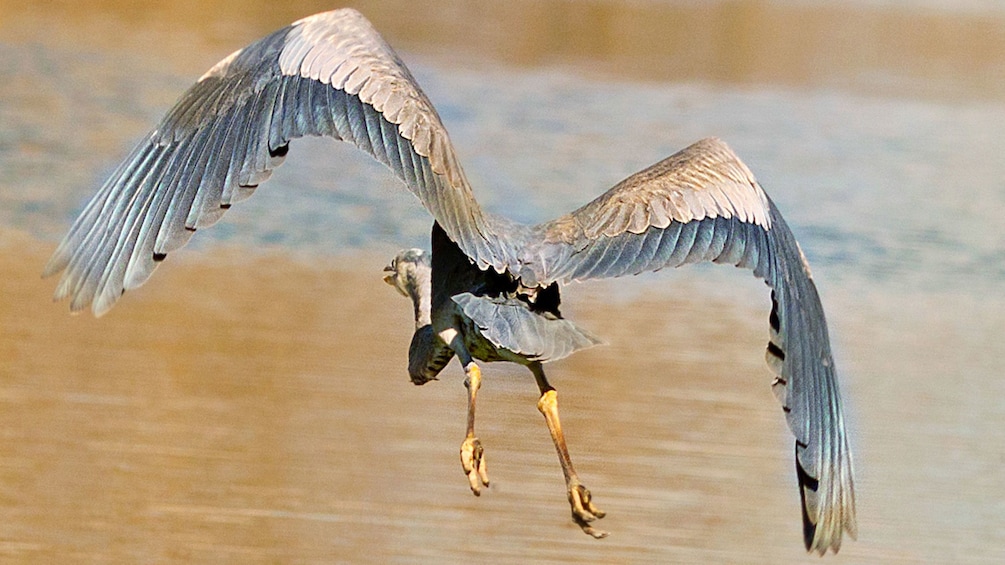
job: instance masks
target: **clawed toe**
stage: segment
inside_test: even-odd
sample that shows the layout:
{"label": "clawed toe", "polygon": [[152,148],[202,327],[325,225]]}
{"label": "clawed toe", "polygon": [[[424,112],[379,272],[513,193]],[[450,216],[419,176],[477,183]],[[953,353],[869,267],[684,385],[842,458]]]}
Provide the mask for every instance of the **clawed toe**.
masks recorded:
{"label": "clawed toe", "polygon": [[460,452],[460,456],[464,473],[467,475],[472,493],[480,497],[481,486],[489,486],[489,482],[484,451],[479,439],[474,437],[468,437],[462,444]]}
{"label": "clawed toe", "polygon": [[597,519],[603,518],[606,514],[595,506],[592,501],[592,495],[588,489],[583,485],[577,482],[570,484],[568,495],[574,521],[582,528],[584,532],[593,537],[599,539],[609,536],[608,532],[593,527],[590,523]]}

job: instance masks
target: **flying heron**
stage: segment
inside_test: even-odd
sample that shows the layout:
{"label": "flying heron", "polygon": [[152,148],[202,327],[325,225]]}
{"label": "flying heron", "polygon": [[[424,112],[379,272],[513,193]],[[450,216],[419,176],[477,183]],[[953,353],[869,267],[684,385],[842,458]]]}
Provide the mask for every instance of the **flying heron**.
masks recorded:
{"label": "flying heron", "polygon": [[465,371],[468,395],[467,434],[461,446],[461,464],[475,495],[489,483],[482,446],[474,432],[476,396],[482,379],[478,361],[511,361],[528,367],[541,391],[537,406],[545,418],[564,473],[573,519],[591,536],[607,535],[592,524],[603,515],[573,468],[559,420],[557,394],[546,378],[542,365],[598,343],[594,337],[560,315],[560,286],[572,281],[621,276],[706,260],[748,268],[771,288],[770,335],[765,358],[776,376],[772,383],[795,439],[796,476],[801,499],[804,541],[808,552],[838,551],[844,531],[853,537],[856,530],[852,465],[824,313],[805,258],[781,214],[747,168],[723,141],[704,139],[621,182],[585,206],[551,221],[529,227],[484,211],[476,201],[439,116],[400,58],[359,12],[345,8],[304,18],[231,54],[201,76],[110,177],[77,218],[44,270],[46,276],[64,271],[55,293],[56,299],[70,298],[73,312],[90,306],[97,317],[108,311],[125,291],[142,285],[167,255],[183,246],[197,229],[213,225],[231,205],[248,197],[285,158],[291,139],[319,135],[350,142],[388,166],[434,217],[430,253],[406,249],[387,266],[385,280],[414,302],[415,332],[409,349],[408,372],[417,385],[433,379],[455,355]]}

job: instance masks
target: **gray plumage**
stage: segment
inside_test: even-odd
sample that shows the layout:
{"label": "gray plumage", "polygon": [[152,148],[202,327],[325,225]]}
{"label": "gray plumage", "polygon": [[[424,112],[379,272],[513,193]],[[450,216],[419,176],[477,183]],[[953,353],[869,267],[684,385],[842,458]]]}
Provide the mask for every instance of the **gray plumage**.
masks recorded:
{"label": "gray plumage", "polygon": [[564,358],[576,351],[600,344],[600,340],[564,318],[536,313],[518,298],[476,296],[470,293],[461,293],[451,298],[460,308],[462,314],[476,325],[480,333],[497,349],[505,349],[531,360],[554,361]]}
{"label": "gray plumage", "polygon": [[[477,203],[438,115],[401,60],[358,11],[344,9],[307,17],[228,56],[199,79],[125,160],[83,210],[45,268],[46,275],[64,272],[55,293],[57,299],[69,298],[74,312],[90,306],[97,316],[107,312],[125,291],[142,285],[166,256],[184,245],[196,230],[214,224],[231,205],[248,197],[285,158],[290,140],[305,136],[322,136],[349,141],[389,167],[435,217],[430,281],[413,280],[417,330],[409,353],[409,373],[416,382],[428,382],[455,356],[520,362],[531,368],[545,392],[541,361],[559,359],[598,340],[560,316],[558,288],[569,281],[621,276],[708,260],[750,269],[773,289],[767,360],[776,377],[773,384],[793,434],[807,550],[821,552],[839,549],[843,531],[855,536],[855,513],[851,459],[824,313],[807,263],[783,217],[747,168],[722,141],[707,138],[630,177],[576,211],[542,225],[524,226],[485,212]],[[448,328],[461,332],[465,345],[446,342]]]}

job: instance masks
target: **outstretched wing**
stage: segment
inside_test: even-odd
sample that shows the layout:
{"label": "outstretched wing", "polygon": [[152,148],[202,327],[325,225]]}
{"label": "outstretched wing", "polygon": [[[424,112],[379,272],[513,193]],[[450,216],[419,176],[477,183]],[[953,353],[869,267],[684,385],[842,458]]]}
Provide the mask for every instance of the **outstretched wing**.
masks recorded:
{"label": "outstretched wing", "polygon": [[488,221],[476,204],[446,132],[434,108],[402,62],[362,15],[349,8],[307,17],[236,52],[216,65],[185,93],[157,127],[136,148],[87,205],[45,268],[46,276],[66,269],[56,291],[57,300],[70,296],[74,312],[89,305],[98,316],[107,311],[124,291],[143,284],[164,256],[184,245],[196,229],[214,224],[231,205],[249,196],[283,160],[290,140],[304,136],[324,136],[349,141],[390,167],[420,199],[455,242],[482,266],[504,267],[493,252]]}
{"label": "outstretched wing", "polygon": [[721,141],[708,138],[632,176],[577,211],[536,227],[537,243],[527,248],[518,271],[525,285],[636,274],[703,260],[749,268],[772,288],[769,341],[766,358],[776,377],[772,385],[782,403],[789,426],[796,437],[797,474],[803,503],[804,531],[807,549],[824,553],[829,548],[838,551],[844,530],[854,537],[856,528],[851,457],[846,436],[836,376],[823,309],[806,260],[782,216],[740,159]]}

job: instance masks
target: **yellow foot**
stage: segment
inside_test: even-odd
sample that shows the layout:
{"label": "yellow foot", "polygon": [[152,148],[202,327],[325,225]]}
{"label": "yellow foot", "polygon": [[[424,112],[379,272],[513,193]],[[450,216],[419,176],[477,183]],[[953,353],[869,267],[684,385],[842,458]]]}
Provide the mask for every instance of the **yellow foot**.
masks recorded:
{"label": "yellow foot", "polygon": [[488,487],[490,483],[488,478],[484,451],[479,439],[474,437],[469,437],[462,443],[460,454],[463,469],[468,478],[471,490],[476,496],[480,496],[481,485]]}
{"label": "yellow foot", "polygon": [[592,501],[592,496],[589,490],[583,485],[577,481],[569,484],[568,498],[571,506],[574,521],[582,528],[585,533],[595,538],[599,539],[609,536],[608,532],[592,527],[590,523],[597,519],[603,518],[606,514],[595,506]]}

